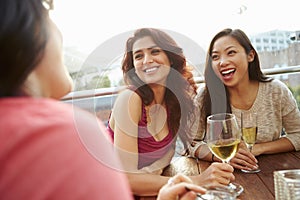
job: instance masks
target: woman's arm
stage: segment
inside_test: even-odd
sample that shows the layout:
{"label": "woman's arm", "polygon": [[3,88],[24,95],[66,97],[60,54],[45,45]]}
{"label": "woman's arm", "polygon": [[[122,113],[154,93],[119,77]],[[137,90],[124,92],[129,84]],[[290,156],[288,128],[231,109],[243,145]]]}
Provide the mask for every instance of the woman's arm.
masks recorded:
{"label": "woman's arm", "polygon": [[197,193],[199,194],[203,194],[207,191],[205,189],[196,185],[192,183],[192,180],[188,177],[182,174],[178,174],[168,180],[168,183],[163,186],[160,190],[158,195],[157,200],[179,200],[177,199],[184,200],[182,199],[189,200],[195,200],[197,197]]}
{"label": "woman's arm", "polygon": [[197,148],[194,153],[194,157],[198,158],[202,160],[204,160],[212,162],[219,161],[218,159],[214,157],[212,153],[210,151],[208,147],[204,142],[201,141],[197,142],[197,143],[195,147],[197,147]]}
{"label": "woman's arm", "polygon": [[263,154],[272,154],[284,152],[294,151],[295,149],[293,145],[290,141],[290,140],[285,137],[283,137],[279,139],[274,141],[256,144],[253,146],[252,153],[256,156]]}
{"label": "woman's arm", "polygon": [[[189,176],[189,177],[193,182],[195,184],[206,188],[220,186],[224,186],[228,184],[235,179],[233,174],[234,168],[228,164],[215,162],[211,164],[208,168],[199,175]],[[132,173],[127,173],[128,178],[134,194],[141,196],[150,196],[157,195],[160,188],[167,183],[169,177],[154,174],[150,174],[142,173],[144,174]]]}
{"label": "woman's arm", "polygon": [[[295,99],[291,92],[284,83],[278,81],[276,86],[278,87],[280,98],[273,98],[273,101],[278,99],[277,106],[269,109],[278,115],[280,114],[279,119],[277,122],[279,124],[278,127],[283,127],[285,131],[286,135],[281,136],[280,138],[273,141],[264,142],[254,145],[253,150],[253,155],[267,154],[271,154],[291,151],[300,150],[300,113]],[[282,130],[277,130],[280,131]]]}
{"label": "woman's arm", "polygon": [[138,123],[140,120],[142,112],[141,108],[142,104],[140,97],[134,92],[130,90],[125,90],[124,92],[120,93],[114,105],[112,115],[113,123],[109,123],[113,125],[114,135],[114,141],[115,147],[119,155],[125,172],[128,178],[132,192],[136,195],[141,196],[153,196],[157,195],[159,190],[163,185],[167,183],[168,177],[161,176],[160,173],[153,172],[143,168],[138,170]]}
{"label": "woman's arm", "polygon": [[169,178],[170,177],[164,176],[162,176],[158,174],[138,173],[126,173],[132,190],[133,194],[140,196],[156,196],[158,193],[161,187],[166,184]]}
{"label": "woman's arm", "polygon": [[138,167],[138,122],[140,118],[141,114],[141,100],[139,96],[134,92],[128,89],[119,94],[119,95],[115,102],[111,117],[112,121],[111,125],[114,132],[114,142],[115,148],[118,153],[122,163],[125,171],[133,172],[137,171]]}
{"label": "woman's arm", "polygon": [[[282,104],[282,125],[286,134],[286,138],[281,138],[284,139],[282,143],[284,145],[282,148],[282,152],[291,151],[296,150],[296,151],[300,150],[300,112],[295,98],[292,93],[287,87],[284,83],[283,85],[284,89],[283,90],[283,97],[281,102]],[[286,140],[285,139],[289,140],[289,144]]]}

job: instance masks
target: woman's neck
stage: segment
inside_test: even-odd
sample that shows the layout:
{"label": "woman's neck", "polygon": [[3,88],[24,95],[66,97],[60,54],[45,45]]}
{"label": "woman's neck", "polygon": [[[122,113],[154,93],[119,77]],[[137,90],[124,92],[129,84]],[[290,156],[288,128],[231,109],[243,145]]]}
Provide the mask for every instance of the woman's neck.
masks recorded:
{"label": "woman's neck", "polygon": [[229,91],[231,105],[239,109],[247,110],[251,108],[257,96],[259,86],[259,82],[257,81],[251,80],[246,84],[240,85],[237,87],[232,88],[228,88],[228,93]]}
{"label": "woman's neck", "polygon": [[153,104],[164,104],[165,93],[166,89],[165,86],[156,84],[154,85],[155,84],[151,85],[150,86],[153,91],[154,95],[154,100]]}

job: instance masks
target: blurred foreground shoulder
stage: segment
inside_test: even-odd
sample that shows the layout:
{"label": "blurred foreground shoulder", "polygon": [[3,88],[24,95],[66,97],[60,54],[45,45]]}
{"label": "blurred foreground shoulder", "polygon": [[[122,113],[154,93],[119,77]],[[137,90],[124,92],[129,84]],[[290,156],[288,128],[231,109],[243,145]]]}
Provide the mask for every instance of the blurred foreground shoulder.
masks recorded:
{"label": "blurred foreground shoulder", "polygon": [[[14,98],[0,101],[0,111],[6,111],[7,115],[5,119],[0,122],[0,129],[5,131],[0,133],[0,139],[7,138],[1,147],[0,161],[1,159],[0,188],[1,198],[6,199],[78,199],[119,199],[119,194],[114,191],[117,190],[122,194],[122,198],[128,199],[132,199],[127,180],[121,170],[117,156],[113,153],[113,149],[111,143],[104,134],[105,128],[103,124],[93,115],[85,111],[63,103],[54,100],[27,98]],[[22,123],[17,119],[22,119]]]}

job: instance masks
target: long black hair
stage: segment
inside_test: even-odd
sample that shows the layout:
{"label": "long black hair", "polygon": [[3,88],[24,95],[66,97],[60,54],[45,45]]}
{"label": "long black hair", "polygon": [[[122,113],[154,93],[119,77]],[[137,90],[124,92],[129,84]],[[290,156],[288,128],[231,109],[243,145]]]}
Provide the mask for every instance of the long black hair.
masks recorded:
{"label": "long black hair", "polygon": [[259,58],[258,54],[252,44],[250,40],[247,36],[242,30],[238,29],[232,29],[228,28],[221,31],[214,36],[209,46],[206,59],[205,72],[204,71],[205,82],[205,86],[203,96],[203,103],[200,109],[201,110],[200,125],[204,131],[203,127],[206,127],[206,119],[209,115],[217,113],[225,113],[223,112],[232,113],[231,108],[228,90],[223,83],[217,76],[213,70],[212,65],[212,58],[211,58],[213,47],[216,41],[220,38],[225,36],[229,36],[237,40],[241,46],[245,49],[246,54],[250,54],[250,51],[254,51],[254,60],[248,63],[248,74],[250,80],[256,80],[260,82],[268,82],[274,79],[264,75],[261,70]]}

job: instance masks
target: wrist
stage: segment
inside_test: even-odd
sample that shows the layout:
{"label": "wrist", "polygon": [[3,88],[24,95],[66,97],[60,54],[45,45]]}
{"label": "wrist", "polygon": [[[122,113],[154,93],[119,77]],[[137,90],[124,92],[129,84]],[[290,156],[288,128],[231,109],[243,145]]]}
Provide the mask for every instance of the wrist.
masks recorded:
{"label": "wrist", "polygon": [[200,144],[196,150],[195,149],[195,154],[197,158],[207,160],[209,161],[210,157],[209,159],[210,152],[211,153],[208,147],[202,142],[201,141],[201,146]]}
{"label": "wrist", "polygon": [[257,156],[263,153],[260,151],[263,149],[261,149],[259,144],[255,144],[255,147],[254,146],[254,145],[253,145],[251,153],[255,156]]}

